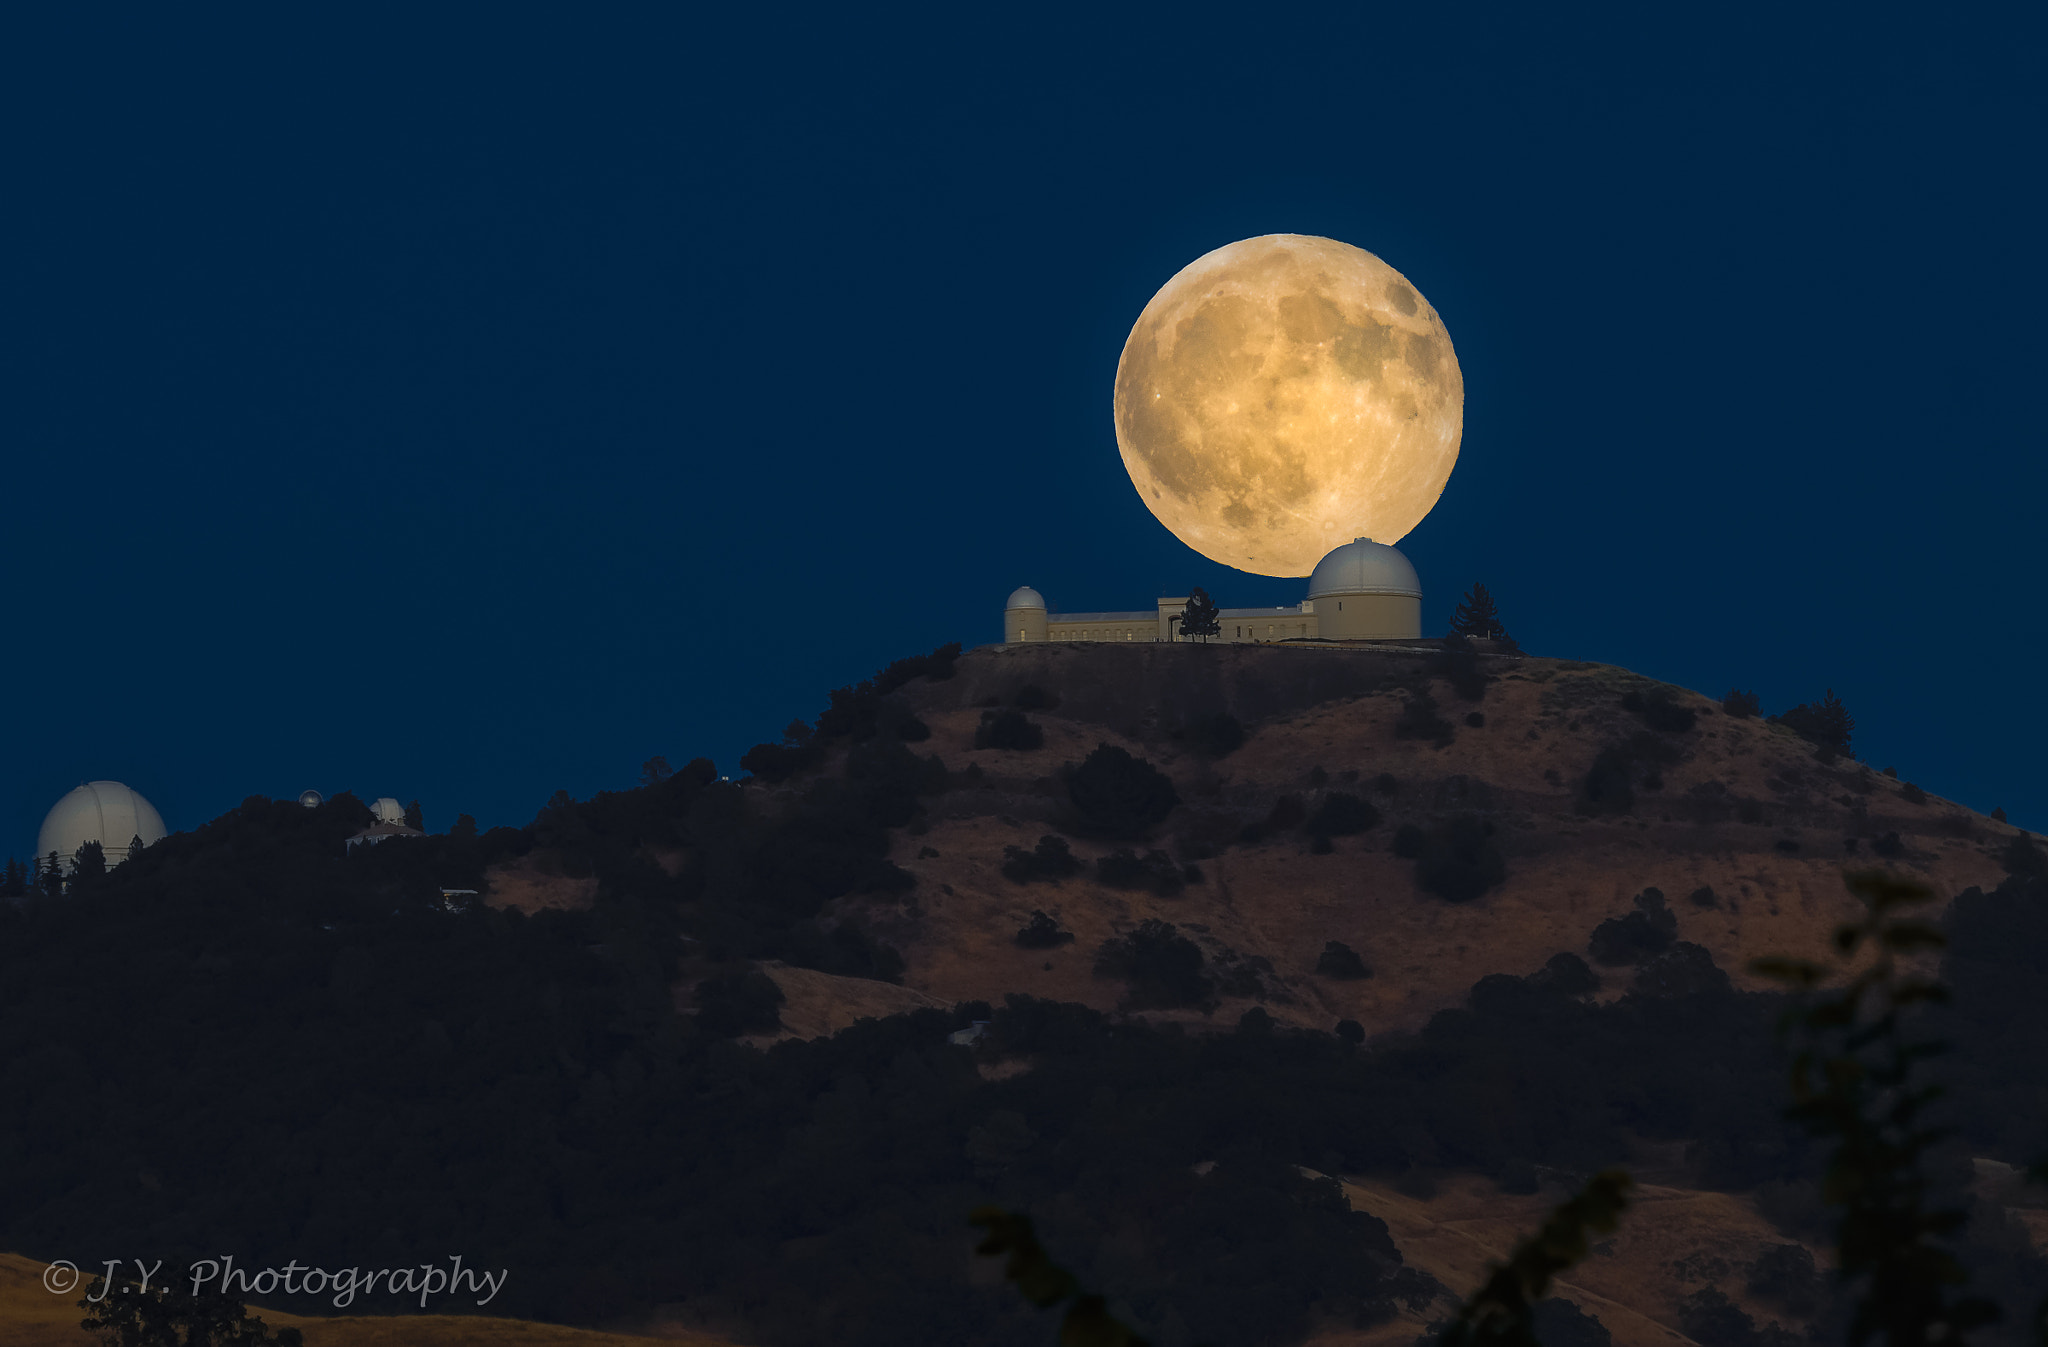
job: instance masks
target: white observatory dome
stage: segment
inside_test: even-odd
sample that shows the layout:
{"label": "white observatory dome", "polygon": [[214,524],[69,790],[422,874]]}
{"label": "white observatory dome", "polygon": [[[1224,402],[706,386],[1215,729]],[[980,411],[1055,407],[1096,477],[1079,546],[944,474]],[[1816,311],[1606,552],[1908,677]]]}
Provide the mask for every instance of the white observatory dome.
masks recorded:
{"label": "white observatory dome", "polygon": [[100,842],[109,868],[127,858],[131,841],[138,836],[146,847],[164,838],[167,831],[157,810],[144,798],[120,782],[96,781],[79,786],[60,799],[48,813],[39,831],[36,856],[42,862],[54,851],[66,873],[73,865],[76,851],[87,841]]}
{"label": "white observatory dome", "polygon": [[1310,578],[1307,598],[1313,600],[1326,596],[1361,594],[1395,595],[1420,599],[1422,594],[1418,575],[1411,563],[1396,547],[1360,538],[1335,548],[1317,564]]}
{"label": "white observatory dome", "polygon": [[1046,608],[1045,600],[1040,593],[1030,586],[1023,586],[1014,591],[1005,604],[1005,610],[1034,609],[1042,610]]}
{"label": "white observatory dome", "polygon": [[373,814],[380,823],[404,825],[405,821],[405,807],[395,798],[383,797],[376,800],[372,807]]}

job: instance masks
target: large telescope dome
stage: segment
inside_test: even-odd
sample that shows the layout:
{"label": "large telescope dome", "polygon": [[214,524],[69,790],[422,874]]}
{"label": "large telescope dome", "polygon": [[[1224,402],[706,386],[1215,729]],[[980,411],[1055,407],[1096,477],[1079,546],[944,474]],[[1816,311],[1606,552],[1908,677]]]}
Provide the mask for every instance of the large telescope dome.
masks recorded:
{"label": "large telescope dome", "polygon": [[167,831],[157,810],[143,797],[120,782],[96,781],[83,784],[60,799],[50,810],[39,831],[36,854],[38,861],[46,861],[53,851],[67,874],[73,865],[76,851],[87,841],[99,842],[110,867],[128,858],[131,841],[138,837],[146,847],[165,837]]}

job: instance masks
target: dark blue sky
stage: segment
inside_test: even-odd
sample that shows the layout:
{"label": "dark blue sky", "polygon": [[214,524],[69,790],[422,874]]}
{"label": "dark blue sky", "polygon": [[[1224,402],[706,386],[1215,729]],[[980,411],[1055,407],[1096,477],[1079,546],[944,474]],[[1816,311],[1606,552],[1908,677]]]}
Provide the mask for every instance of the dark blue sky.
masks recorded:
{"label": "dark blue sky", "polygon": [[693,7],[424,21],[416,14],[86,16],[0,31],[0,110],[6,122],[0,547],[12,600],[0,849],[27,854],[43,810],[81,778],[125,779],[187,828],[254,794],[345,789],[425,801],[429,824],[525,822],[550,793],[627,785],[647,756],[736,758],[841,684],[945,640],[997,640],[1002,597],[1027,581],[1067,609],[1135,608],[1199,582],[1228,604],[1294,603],[1304,584],[1228,572],[1185,549],[1144,510],[1117,459],[1109,403],[1122,338],[1153,290],[1203,251],[1262,232],[1322,233],[1376,251],[1418,284],[1449,326],[1468,386],[1463,456],[1439,507],[1403,544],[1424,578],[1429,629],[1481,578],[1532,652],[1610,661],[1715,694],[1745,685],[1775,711],[1834,687],[1858,719],[1858,751],[1943,795],[2048,828],[2041,666],[2044,64],[2039,6],[1889,15],[1867,9],[1552,13],[1411,6],[1069,14],[742,7],[709,21]]}

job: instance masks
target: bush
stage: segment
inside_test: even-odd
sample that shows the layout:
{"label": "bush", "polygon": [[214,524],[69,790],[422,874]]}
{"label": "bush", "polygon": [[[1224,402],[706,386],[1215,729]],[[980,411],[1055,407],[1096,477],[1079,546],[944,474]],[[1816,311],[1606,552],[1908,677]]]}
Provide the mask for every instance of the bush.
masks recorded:
{"label": "bush", "polygon": [[1396,831],[1390,848],[1394,854],[1405,859],[1418,859],[1423,853],[1426,840],[1424,832],[1419,826],[1412,824],[1405,824]]}
{"label": "bush", "polygon": [[1711,886],[1702,886],[1692,892],[1689,896],[1689,900],[1693,906],[1703,908],[1713,908],[1717,906],[1717,898]]}
{"label": "bush", "polygon": [[1668,689],[1658,687],[1647,693],[1632,691],[1624,695],[1621,701],[1623,708],[1638,716],[1652,730],[1664,733],[1682,733],[1691,731],[1696,726],[1697,714],[1691,709],[1677,705]]}
{"label": "bush", "polygon": [[1124,980],[1130,984],[1129,1004],[1137,1008],[1194,1005],[1206,1000],[1211,987],[1201,950],[1169,923],[1149,918],[1129,935],[1105,941],[1098,952],[1095,968],[1096,975]]}
{"label": "bush", "polygon": [[1581,957],[1568,952],[1562,952],[1553,956],[1540,971],[1528,980],[1536,989],[1574,998],[1590,996],[1601,987],[1601,979]]}
{"label": "bush", "polygon": [[[1611,1347],[1612,1336],[1599,1319],[1582,1311],[1570,1301],[1552,1295],[1537,1302],[1530,1313],[1535,1339],[1545,1347]],[[1532,1181],[1527,1187],[1509,1188],[1505,1179],[1501,1186],[1505,1192],[1538,1192]],[[1528,1180],[1533,1181],[1535,1174],[1533,1166],[1524,1164]]]}
{"label": "bush", "polygon": [[2023,835],[2011,839],[2000,855],[2001,863],[2009,875],[2022,878],[2048,876],[2048,857],[2031,838]]}
{"label": "bush", "polygon": [[1417,859],[1417,880],[1425,890],[1454,903],[1474,900],[1505,880],[1505,859],[1492,840],[1494,826],[1473,814],[1458,815],[1424,834],[1421,852]]}
{"label": "bush", "polygon": [[1061,928],[1057,921],[1041,910],[1034,910],[1028,923],[1015,934],[1015,944],[1030,949],[1050,949],[1073,941],[1075,937],[1072,933]]}
{"label": "bush", "polygon": [[1793,1315],[1809,1317],[1817,1307],[1824,1289],[1824,1282],[1811,1253],[1799,1243],[1772,1245],[1748,1267],[1747,1289],[1751,1295],[1777,1304]]}
{"label": "bush", "polygon": [[780,1028],[779,1008],[785,1001],[784,994],[772,978],[757,968],[712,976],[701,981],[696,991],[698,1010],[696,1024],[700,1030],[718,1037],[732,1037],[752,1033],[771,1033]]}
{"label": "bush", "polygon": [[1908,802],[1917,806],[1922,806],[1926,804],[1928,798],[1924,790],[1913,783],[1907,782],[1901,787],[1900,796]]}
{"label": "bush", "polygon": [[1320,838],[1355,835],[1376,826],[1380,819],[1379,811],[1369,803],[1352,794],[1332,791],[1324,797],[1314,813],[1306,821],[1306,828],[1313,835]]}
{"label": "bush", "polygon": [[1141,858],[1128,849],[1119,849],[1097,860],[1097,875],[1101,882],[1111,887],[1126,890],[1147,889],[1162,898],[1180,894],[1186,882],[1182,871],[1163,850],[1150,850]]}
{"label": "bush", "polygon": [[1109,836],[1128,837],[1140,836],[1164,820],[1180,802],[1172,782],[1154,766],[1119,747],[1102,744],[1067,775],[1070,798],[1081,817],[1092,829]]}
{"label": "bush", "polygon": [[1755,717],[1760,714],[1760,699],[1755,692],[1736,689],[1731,689],[1721,703],[1724,713],[1733,718],[1742,719]]}
{"label": "bush", "polygon": [[1807,741],[1832,752],[1846,754],[1850,753],[1854,721],[1830,687],[1820,701],[1796,706],[1775,719]]}
{"label": "bush", "polygon": [[1609,966],[1646,963],[1669,948],[1675,938],[1677,926],[1676,916],[1669,910],[1661,891],[1653,887],[1646,889],[1634,899],[1635,910],[1623,918],[1603,920],[1589,938],[1589,951],[1595,962]]}
{"label": "bush", "polygon": [[1873,849],[1878,855],[1890,859],[1896,859],[1904,854],[1905,848],[1899,833],[1891,829],[1873,843]]}
{"label": "bush", "polygon": [[1667,741],[1650,732],[1642,731],[1625,740],[1600,749],[1582,784],[1579,811],[1592,814],[1624,814],[1632,811],[1637,786],[1653,791],[1663,788],[1661,767],[1676,760],[1678,751]]}
{"label": "bush", "polygon": [[1476,702],[1483,700],[1489,679],[1481,670],[1477,649],[1464,637],[1456,634],[1446,637],[1430,664],[1431,673],[1447,681],[1462,700]]}
{"label": "bush", "polygon": [[1341,980],[1354,980],[1368,978],[1373,975],[1359,955],[1346,944],[1330,940],[1325,946],[1315,966],[1316,975]]}
{"label": "bush", "polygon": [[1394,731],[1397,738],[1430,740],[1438,747],[1447,747],[1455,738],[1455,728],[1440,715],[1437,701],[1425,685],[1408,689],[1403,710],[1395,722]]}
{"label": "bush", "polygon": [[1005,859],[1001,868],[1004,875],[1015,882],[1024,883],[1042,879],[1053,880],[1079,873],[1083,863],[1072,855],[1067,839],[1048,834],[1040,838],[1035,848],[1029,851],[1013,845],[1005,848]]}
{"label": "bush", "polygon": [[1229,712],[1218,712],[1212,715],[1198,716],[1189,721],[1184,729],[1186,737],[1195,751],[1210,759],[1221,759],[1242,746],[1246,738],[1242,724]]}
{"label": "bush", "polygon": [[1060,704],[1060,698],[1035,684],[1026,684],[1015,693],[1010,703],[1019,710],[1028,711],[1049,711],[1057,708]]}
{"label": "bush", "polygon": [[975,734],[973,744],[974,749],[995,749],[1017,751],[1035,750],[1043,746],[1043,729],[1017,709],[984,712]]}
{"label": "bush", "polygon": [[913,715],[908,715],[897,723],[896,732],[899,738],[907,742],[922,742],[930,738],[932,732],[926,722]]}

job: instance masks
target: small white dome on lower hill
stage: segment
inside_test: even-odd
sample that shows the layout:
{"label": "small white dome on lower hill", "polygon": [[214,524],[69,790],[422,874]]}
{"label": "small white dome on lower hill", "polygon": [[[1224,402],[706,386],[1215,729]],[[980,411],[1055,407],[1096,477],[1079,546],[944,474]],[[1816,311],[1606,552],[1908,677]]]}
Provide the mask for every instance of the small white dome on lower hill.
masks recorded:
{"label": "small white dome on lower hill", "polygon": [[98,781],[80,785],[59,800],[48,813],[39,831],[36,857],[45,862],[53,851],[68,872],[80,847],[90,840],[100,843],[109,867],[127,858],[131,841],[138,836],[146,847],[162,839],[167,831],[158,812],[146,799],[120,782]]}
{"label": "small white dome on lower hill", "polygon": [[1032,609],[1044,610],[1047,605],[1042,595],[1031,586],[1023,586],[1014,591],[1005,604],[1005,610]]}
{"label": "small white dome on lower hill", "polygon": [[1327,595],[1382,594],[1422,598],[1418,575],[1413,566],[1396,547],[1361,538],[1335,548],[1317,564],[1310,579],[1306,598],[1313,600]]}

